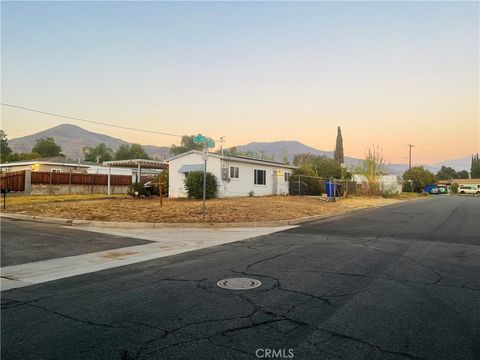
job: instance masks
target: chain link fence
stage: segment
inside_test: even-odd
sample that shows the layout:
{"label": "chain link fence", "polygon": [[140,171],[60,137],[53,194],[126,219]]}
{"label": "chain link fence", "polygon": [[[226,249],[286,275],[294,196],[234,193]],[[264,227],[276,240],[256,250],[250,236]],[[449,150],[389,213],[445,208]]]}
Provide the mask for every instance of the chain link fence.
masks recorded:
{"label": "chain link fence", "polygon": [[305,175],[291,175],[289,183],[289,195],[306,196],[320,196],[324,194],[331,196],[339,197],[343,196],[347,193],[349,195],[355,195],[357,192],[357,186],[356,182],[347,180],[338,180],[340,179],[318,177]]}

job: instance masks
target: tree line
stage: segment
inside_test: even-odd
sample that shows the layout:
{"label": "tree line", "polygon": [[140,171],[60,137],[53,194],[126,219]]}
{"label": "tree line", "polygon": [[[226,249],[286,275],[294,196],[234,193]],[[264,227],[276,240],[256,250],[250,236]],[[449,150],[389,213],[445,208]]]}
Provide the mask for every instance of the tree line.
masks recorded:
{"label": "tree line", "polygon": [[[370,183],[374,183],[378,177],[387,173],[388,166],[383,157],[379,148],[371,147],[367,152],[361,165],[349,170],[344,167],[343,137],[339,126],[337,132],[336,145],[333,159],[323,156],[319,156],[308,153],[295,154],[292,163],[299,168],[292,172],[294,176],[325,178],[350,179],[353,173],[364,175]],[[459,171],[443,165],[436,175],[421,166],[413,167],[403,174],[405,192],[412,189],[417,192],[426,185],[433,183],[437,180],[444,180],[468,178],[480,178],[480,163],[479,154],[472,155],[470,174],[467,170]],[[42,158],[55,157],[64,157],[61,146],[56,143],[52,137],[38,138],[30,153],[16,153],[9,147],[7,135],[4,130],[0,130],[0,162],[24,161]],[[100,163],[113,160],[144,159],[151,159],[142,146],[136,143],[130,144],[121,144],[115,152],[103,142],[93,147],[87,146],[82,149],[85,161]],[[171,145],[170,154],[177,155],[192,150],[202,150],[202,144],[193,143],[194,135],[186,135],[181,138],[180,145]],[[262,160],[275,160],[273,155],[260,151],[250,151],[244,152],[240,151],[235,147],[225,150],[225,154],[250,157]],[[282,153],[282,162],[288,163],[288,153],[285,149]]]}
{"label": "tree line", "polygon": [[[0,159],[2,163],[6,162],[25,161],[44,158],[60,157],[64,157],[61,146],[57,144],[52,137],[45,137],[38,139],[30,152],[24,153],[16,153],[9,147],[7,135],[4,130],[0,130]],[[115,152],[103,142],[93,147],[86,146],[82,149],[84,160],[90,162],[101,163],[105,161],[115,160],[142,159],[151,159],[142,146],[136,143],[130,144],[121,144]]]}

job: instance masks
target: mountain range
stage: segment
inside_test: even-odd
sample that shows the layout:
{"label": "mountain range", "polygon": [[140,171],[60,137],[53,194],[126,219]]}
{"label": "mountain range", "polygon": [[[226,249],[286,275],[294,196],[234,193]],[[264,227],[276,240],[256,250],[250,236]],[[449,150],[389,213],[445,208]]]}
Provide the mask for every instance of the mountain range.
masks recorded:
{"label": "mountain range", "polygon": [[[102,142],[115,151],[122,144],[129,144],[129,142],[106,135],[89,131],[75,125],[69,124],[63,124],[52,128],[30,135],[9,140],[9,145],[14,152],[30,152],[35,144],[36,140],[45,137],[52,137],[62,148],[63,153],[68,157],[74,159],[83,159],[82,149],[86,146],[95,146]],[[287,150],[289,161],[292,161],[295,154],[302,153],[310,153],[331,158],[333,157],[333,151],[320,150],[306,145],[298,141],[276,141],[272,142],[253,142],[235,147],[242,152],[253,151],[262,151],[267,154],[274,156],[277,161],[282,160],[282,154]],[[470,170],[470,166],[471,156],[463,158],[448,160],[434,164],[426,164],[424,167],[435,173],[439,170],[442,165],[448,166],[452,167],[458,171],[463,170]],[[143,145],[144,149],[152,158],[163,160],[169,156],[170,147],[166,146]],[[390,164],[389,169],[392,174],[401,175],[407,168],[407,164]],[[345,162],[349,167],[360,165],[361,159],[345,156]]]}
{"label": "mountain range", "polygon": [[[248,144],[236,146],[237,150],[244,152],[252,151],[253,152],[262,151],[267,154],[273,155],[276,160],[280,161],[285,150],[287,151],[288,159],[291,163],[296,154],[303,153],[310,153],[314,155],[323,156],[333,158],[334,151],[320,150],[306,145],[298,141],[275,141],[273,142],[252,142]],[[360,164],[361,160],[356,158],[345,156],[345,163],[349,166],[356,166]]]}
{"label": "mountain range", "polygon": [[[120,145],[125,144],[129,144],[129,142],[106,135],[93,132],[84,129],[78,126],[70,124],[64,124],[30,135],[9,140],[9,146],[15,152],[30,152],[35,144],[37,139],[44,137],[50,137],[54,138],[55,142],[62,147],[63,154],[69,158],[74,159],[83,159],[83,154],[82,149],[86,146],[95,146],[100,143],[104,143],[113,150],[117,150]],[[160,159],[164,159],[168,156],[170,148],[165,146],[143,145],[145,151],[153,158]]]}

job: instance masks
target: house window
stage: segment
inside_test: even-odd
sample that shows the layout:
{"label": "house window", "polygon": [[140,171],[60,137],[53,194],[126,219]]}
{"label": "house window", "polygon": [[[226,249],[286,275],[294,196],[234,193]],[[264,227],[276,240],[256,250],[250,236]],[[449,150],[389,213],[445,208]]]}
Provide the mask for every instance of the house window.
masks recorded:
{"label": "house window", "polygon": [[53,173],[61,173],[61,169],[56,168],[52,168],[51,171]]}
{"label": "house window", "polygon": [[290,177],[290,173],[286,172],[284,174],[284,181],[289,181]]}
{"label": "house window", "polygon": [[266,185],[266,170],[264,170],[254,169],[254,184],[257,185]]}
{"label": "house window", "polygon": [[230,178],[237,179],[239,178],[239,167],[230,167]]}

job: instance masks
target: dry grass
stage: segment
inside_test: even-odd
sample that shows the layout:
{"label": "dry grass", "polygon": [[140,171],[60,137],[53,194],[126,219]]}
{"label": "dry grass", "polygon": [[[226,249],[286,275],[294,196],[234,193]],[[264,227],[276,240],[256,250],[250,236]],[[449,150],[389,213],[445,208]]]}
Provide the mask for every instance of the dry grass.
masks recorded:
{"label": "dry grass", "polygon": [[[20,195],[16,196],[10,195],[7,194],[7,207],[12,207],[28,205],[43,204],[61,202],[66,202],[91,200],[108,199],[107,195],[103,194],[97,194],[75,195],[40,195],[24,196]],[[115,194],[111,197],[118,198],[126,198],[127,196],[123,194]]]}
{"label": "dry grass", "polygon": [[[201,212],[202,202],[197,200],[177,199],[164,199],[164,203],[161,207],[158,198],[136,199],[121,197],[106,199],[84,198],[80,199],[68,197],[61,201],[52,202],[50,198],[41,201],[41,197],[30,196],[20,200],[11,198],[7,207],[7,212],[49,217],[90,220],[138,222],[191,223],[202,222],[202,216]],[[316,215],[336,213],[355,208],[365,208],[380,205],[396,203],[403,200],[397,198],[365,197],[354,197],[331,203],[312,197],[274,197],[253,197],[207,200],[207,222],[219,223],[228,222],[240,222],[269,221],[293,219]]]}

